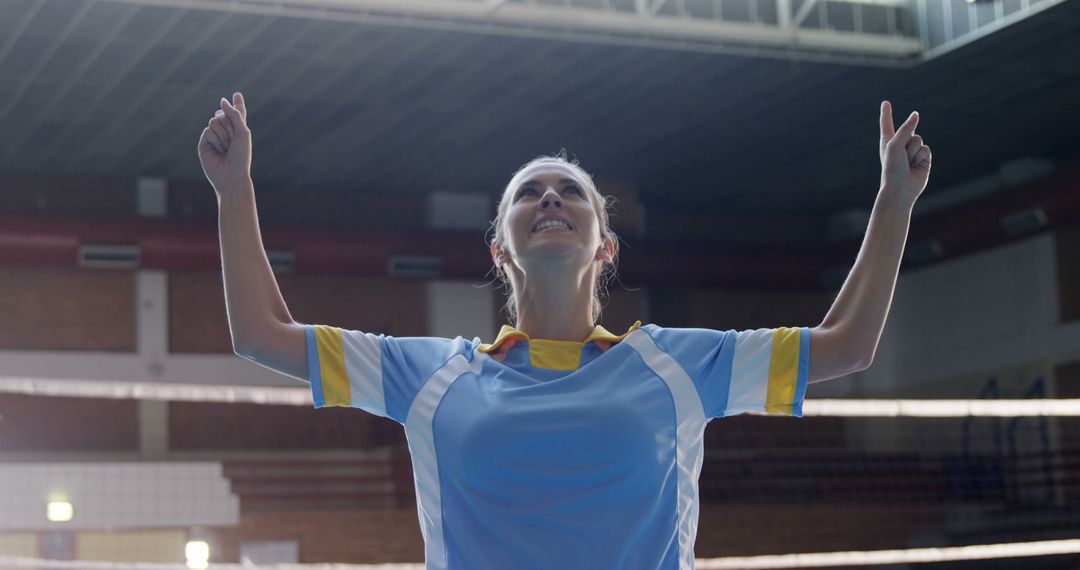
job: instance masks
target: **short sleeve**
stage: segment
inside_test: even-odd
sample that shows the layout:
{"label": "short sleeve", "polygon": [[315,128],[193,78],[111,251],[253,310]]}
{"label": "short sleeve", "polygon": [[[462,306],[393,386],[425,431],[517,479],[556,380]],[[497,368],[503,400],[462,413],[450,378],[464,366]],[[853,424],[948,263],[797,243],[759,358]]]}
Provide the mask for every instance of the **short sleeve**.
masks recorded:
{"label": "short sleeve", "polygon": [[670,355],[684,370],[697,388],[707,419],[744,413],[801,416],[808,378],[810,349],[810,329],[806,327],[791,327],[720,331],[705,329],[656,328],[648,331],[660,350]]}
{"label": "short sleeve", "polygon": [[460,338],[452,339],[425,337],[408,337],[398,338],[320,325],[305,325],[309,373],[313,400],[315,408],[332,407],[354,407],[404,423],[410,406],[423,384],[440,368],[457,354],[471,359],[475,343]]}

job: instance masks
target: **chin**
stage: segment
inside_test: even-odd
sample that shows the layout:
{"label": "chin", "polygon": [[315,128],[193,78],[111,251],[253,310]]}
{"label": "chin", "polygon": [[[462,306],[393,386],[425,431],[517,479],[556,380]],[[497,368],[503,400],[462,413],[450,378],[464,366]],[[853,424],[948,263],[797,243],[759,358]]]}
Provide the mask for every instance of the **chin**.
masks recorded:
{"label": "chin", "polygon": [[570,242],[556,243],[531,244],[521,253],[524,260],[545,264],[554,264],[562,266],[575,265],[586,265],[591,258],[580,244]]}

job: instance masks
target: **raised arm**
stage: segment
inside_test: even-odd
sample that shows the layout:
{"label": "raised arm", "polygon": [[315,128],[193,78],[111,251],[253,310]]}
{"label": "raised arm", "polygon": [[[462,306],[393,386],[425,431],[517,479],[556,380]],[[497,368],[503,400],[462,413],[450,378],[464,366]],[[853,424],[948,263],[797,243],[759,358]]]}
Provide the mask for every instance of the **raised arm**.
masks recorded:
{"label": "raised arm", "polygon": [[254,189],[250,174],[252,150],[251,133],[247,125],[247,111],[243,96],[235,92],[232,103],[222,97],[221,106],[202,133],[199,141],[198,152],[204,173],[214,188],[219,204],[219,232],[227,313],[233,347],[236,354],[279,372],[307,381],[307,351],[304,327],[293,320],[281,294],[263,247],[258,220]]}
{"label": "raised arm", "polygon": [[891,304],[909,228],[914,204],[926,187],[931,167],[932,153],[920,135],[914,134],[920,116],[913,112],[899,128],[894,128],[891,103],[885,100],[881,105],[879,154],[882,165],[881,184],[863,243],[853,267],[823,322],[811,332],[810,383],[839,377],[869,367],[873,361]]}

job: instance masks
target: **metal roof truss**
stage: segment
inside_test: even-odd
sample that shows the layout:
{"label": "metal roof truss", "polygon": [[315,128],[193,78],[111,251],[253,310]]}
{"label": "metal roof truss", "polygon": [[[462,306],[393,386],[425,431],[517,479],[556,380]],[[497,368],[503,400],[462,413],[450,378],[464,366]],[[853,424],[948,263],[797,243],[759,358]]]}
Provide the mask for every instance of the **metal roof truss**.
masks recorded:
{"label": "metal roof truss", "polygon": [[892,66],[908,64],[918,58],[923,46],[914,26],[914,11],[905,0],[407,0],[108,0],[136,4],[301,17],[372,24],[554,39],[567,41],[806,60]]}

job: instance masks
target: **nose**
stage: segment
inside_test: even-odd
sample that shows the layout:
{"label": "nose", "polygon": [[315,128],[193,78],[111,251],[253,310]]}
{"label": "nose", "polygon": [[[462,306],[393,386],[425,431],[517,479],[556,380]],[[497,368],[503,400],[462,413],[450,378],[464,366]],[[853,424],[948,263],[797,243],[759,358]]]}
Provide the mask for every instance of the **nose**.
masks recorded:
{"label": "nose", "polygon": [[558,193],[551,187],[548,188],[541,197],[541,209],[548,209],[549,207],[553,207],[557,209],[562,207],[562,201]]}

